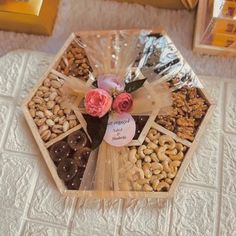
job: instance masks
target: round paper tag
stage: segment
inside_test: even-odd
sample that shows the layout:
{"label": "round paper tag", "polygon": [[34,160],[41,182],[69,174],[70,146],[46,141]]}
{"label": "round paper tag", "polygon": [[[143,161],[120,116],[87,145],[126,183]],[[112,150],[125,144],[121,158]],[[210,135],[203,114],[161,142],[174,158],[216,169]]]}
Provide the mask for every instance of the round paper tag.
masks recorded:
{"label": "round paper tag", "polygon": [[119,147],[124,146],[131,142],[135,134],[136,129],[136,125],[134,120],[132,116],[128,113],[121,113],[123,114],[114,113],[109,116],[108,124],[104,138],[105,141],[110,145]]}

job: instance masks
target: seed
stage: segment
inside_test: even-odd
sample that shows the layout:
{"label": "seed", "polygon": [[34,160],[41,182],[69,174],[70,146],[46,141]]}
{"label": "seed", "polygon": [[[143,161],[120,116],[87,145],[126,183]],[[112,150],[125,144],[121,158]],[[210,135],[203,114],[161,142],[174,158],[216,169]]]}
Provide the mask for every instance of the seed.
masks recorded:
{"label": "seed", "polygon": [[51,131],[50,130],[46,130],[42,132],[41,137],[43,140],[43,141],[47,142],[45,141],[48,141],[51,135]]}
{"label": "seed", "polygon": [[60,109],[60,106],[59,105],[55,105],[53,111],[54,115],[57,115]]}
{"label": "seed", "polygon": [[[65,114],[70,114],[71,113],[71,109],[67,108],[65,108],[64,111]],[[74,119],[75,119],[75,118],[74,117]]]}
{"label": "seed", "polygon": [[49,97],[49,100],[53,101],[57,96],[57,93],[56,92],[52,92]]}
{"label": "seed", "polygon": [[63,100],[61,96],[57,96],[55,99],[56,102],[60,104],[61,104]]}
{"label": "seed", "polygon": [[40,86],[39,89],[40,91],[44,92],[44,93],[49,91],[49,88],[44,86]]}
{"label": "seed", "polygon": [[68,131],[69,127],[69,122],[67,120],[63,125],[63,132],[64,132]]}
{"label": "seed", "polygon": [[151,160],[150,156],[145,156],[144,161],[150,163],[151,161]]}
{"label": "seed", "polygon": [[68,117],[67,115],[67,120],[76,120],[76,116],[74,115],[69,115]]}
{"label": "seed", "polygon": [[65,120],[65,116],[61,116],[63,117],[60,117],[58,122],[61,126],[63,124]]}
{"label": "seed", "polygon": [[42,91],[37,91],[35,95],[39,97],[42,97],[44,95]]}
{"label": "seed", "polygon": [[33,100],[36,104],[42,104],[43,103],[43,99],[39,97],[34,97]]}
{"label": "seed", "polygon": [[59,110],[57,114],[61,117],[64,116],[64,111],[63,110]]}
{"label": "seed", "polygon": [[46,124],[50,127],[54,126],[55,124],[53,120],[49,119],[47,119],[46,122]]}
{"label": "seed", "polygon": [[36,114],[36,110],[32,108],[32,109],[29,110],[32,117],[34,118]]}
{"label": "seed", "polygon": [[42,118],[40,119],[35,121],[36,125],[40,127],[41,126],[45,123],[46,119],[47,118]]}
{"label": "seed", "polygon": [[59,121],[59,117],[52,117],[53,121],[56,123],[60,122]]}
{"label": "seed", "polygon": [[51,140],[57,137],[57,135],[58,134],[52,133],[50,137],[50,141]]}
{"label": "seed", "polygon": [[55,103],[54,101],[48,101],[47,103],[47,107],[48,109],[52,109],[54,107]]}
{"label": "seed", "polygon": [[69,120],[69,123],[70,129],[76,126],[77,124],[76,120]]}
{"label": "seed", "polygon": [[28,104],[28,107],[31,108],[35,108],[35,104],[34,101],[30,101]]}
{"label": "seed", "polygon": [[51,82],[51,86],[56,89],[60,88],[61,87],[61,83],[60,82],[56,80],[52,80]]}
{"label": "seed", "polygon": [[43,94],[44,99],[45,98],[47,98],[52,94],[50,92],[47,92]]}
{"label": "seed", "polygon": [[[62,126],[58,125],[54,125],[56,126],[53,126],[52,131],[57,134],[61,134],[63,131],[62,130]],[[59,128],[59,126],[60,126],[60,127]]]}
{"label": "seed", "polygon": [[39,129],[39,134],[41,135],[44,131],[48,129],[48,126],[46,125],[42,125]]}
{"label": "seed", "polygon": [[153,189],[150,185],[146,184],[143,186],[143,190],[145,191],[152,192],[153,190]]}
{"label": "seed", "polygon": [[53,115],[53,113],[51,111],[47,110],[46,109],[44,113],[47,118],[51,118]]}
{"label": "seed", "polygon": [[40,105],[39,107],[38,105],[38,110],[42,111],[43,112],[46,110],[46,106],[44,105]]}
{"label": "seed", "polygon": [[51,86],[49,90],[52,92],[57,92],[57,89],[56,89],[52,87]]}
{"label": "seed", "polygon": [[43,112],[41,111],[37,111],[36,114],[36,116],[40,118],[44,118],[45,117]]}
{"label": "seed", "polygon": [[57,80],[59,78],[57,76],[53,74],[49,74],[48,78],[49,77],[51,79]]}
{"label": "seed", "polygon": [[49,87],[50,87],[50,79],[48,78],[46,78],[43,83],[44,86]]}

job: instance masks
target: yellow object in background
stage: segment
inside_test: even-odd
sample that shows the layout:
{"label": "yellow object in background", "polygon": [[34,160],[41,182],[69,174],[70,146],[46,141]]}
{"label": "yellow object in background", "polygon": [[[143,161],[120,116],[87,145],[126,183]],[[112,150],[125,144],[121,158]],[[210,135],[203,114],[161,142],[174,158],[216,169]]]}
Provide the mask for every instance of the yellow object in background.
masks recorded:
{"label": "yellow object in background", "polygon": [[232,34],[236,35],[236,21],[223,19],[222,18],[220,19],[216,19],[212,30],[213,33],[226,34],[230,35]]}
{"label": "yellow object in background", "polygon": [[151,5],[157,7],[164,8],[177,9],[181,9],[185,8],[190,9],[194,9],[196,6],[198,2],[198,0],[116,0],[120,2],[138,3],[144,5]]}
{"label": "yellow object in background", "polygon": [[25,1],[13,0],[0,0],[0,30],[5,30],[18,32],[22,32],[36,34],[50,35],[52,32],[57,13],[58,9],[59,1],[61,0],[29,0]]}
{"label": "yellow object in background", "polygon": [[223,47],[225,47],[236,48],[236,36],[230,36],[227,34],[213,34],[212,37],[212,45]]}

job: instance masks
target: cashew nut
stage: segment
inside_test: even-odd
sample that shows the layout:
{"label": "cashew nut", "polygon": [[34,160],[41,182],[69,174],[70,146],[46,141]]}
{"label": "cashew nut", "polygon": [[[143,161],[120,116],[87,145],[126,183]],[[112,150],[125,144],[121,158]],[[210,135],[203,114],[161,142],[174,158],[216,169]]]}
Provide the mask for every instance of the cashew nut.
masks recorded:
{"label": "cashew nut", "polygon": [[150,185],[146,184],[143,186],[143,190],[148,192],[152,192],[153,190],[153,189]]}
{"label": "cashew nut", "polygon": [[154,150],[158,147],[157,144],[153,143],[154,142],[149,142],[147,145],[148,150],[149,149],[153,149]]}
{"label": "cashew nut", "polygon": [[142,185],[138,184],[140,183],[134,182],[133,182],[132,186],[133,184],[133,189],[136,191],[140,191],[142,189]]}
{"label": "cashew nut", "polygon": [[169,159],[167,155],[165,153],[167,148],[166,144],[165,146],[160,147],[158,150],[157,154],[160,161],[168,160]]}
{"label": "cashew nut", "polygon": [[143,152],[146,148],[146,146],[145,145],[141,145],[138,149],[138,153],[141,158],[144,158],[145,156],[144,152]]}
{"label": "cashew nut", "polygon": [[148,134],[147,136],[151,141],[156,140],[158,140],[160,136],[160,132],[159,134],[158,131],[154,129],[151,129]]}
{"label": "cashew nut", "polygon": [[149,156],[145,156],[144,161],[148,163],[152,162],[151,161],[151,157]]}
{"label": "cashew nut", "polygon": [[169,155],[177,155],[178,152],[176,148],[172,150],[166,150],[166,154]]}
{"label": "cashew nut", "polygon": [[167,183],[163,181],[162,181],[158,184],[157,189],[157,191],[165,190],[168,191],[170,187],[171,186]]}
{"label": "cashew nut", "polygon": [[136,155],[137,150],[135,149],[131,149],[129,153],[129,161],[134,164],[135,164],[137,160]]}
{"label": "cashew nut", "polygon": [[163,145],[168,144],[167,146],[169,147],[167,148],[171,150],[174,149],[176,144],[175,143],[174,139],[171,137],[167,135],[162,135],[159,139],[159,143],[161,146],[165,146]]}
{"label": "cashew nut", "polygon": [[152,186],[154,190],[157,190],[158,186],[160,182],[158,179],[156,179],[152,182]]}

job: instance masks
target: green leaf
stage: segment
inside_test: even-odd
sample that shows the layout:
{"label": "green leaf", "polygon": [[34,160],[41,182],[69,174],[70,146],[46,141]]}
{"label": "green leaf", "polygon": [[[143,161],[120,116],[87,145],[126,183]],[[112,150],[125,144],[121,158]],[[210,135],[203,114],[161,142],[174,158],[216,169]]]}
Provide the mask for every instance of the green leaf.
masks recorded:
{"label": "green leaf", "polygon": [[144,83],[146,80],[147,79],[141,79],[143,80],[138,80],[131,82],[127,84],[126,83],[125,90],[127,93],[131,93],[137,90],[142,87]]}
{"label": "green leaf", "polygon": [[109,113],[108,113],[101,118],[91,116],[86,114],[85,117],[85,118],[87,122],[87,131],[91,139],[91,149],[93,150],[97,148],[101,143],[104,137],[107,127],[109,115]]}

